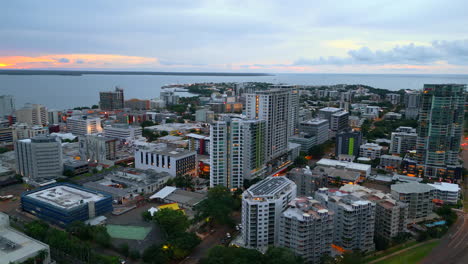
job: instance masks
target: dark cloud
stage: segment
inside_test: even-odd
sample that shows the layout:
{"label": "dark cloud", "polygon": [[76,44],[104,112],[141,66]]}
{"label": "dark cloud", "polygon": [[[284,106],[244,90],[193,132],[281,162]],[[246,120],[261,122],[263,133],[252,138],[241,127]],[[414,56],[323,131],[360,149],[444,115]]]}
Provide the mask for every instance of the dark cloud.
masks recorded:
{"label": "dark cloud", "polygon": [[57,59],[58,62],[63,63],[68,63],[71,61],[69,59],[65,58],[64,58]]}
{"label": "dark cloud", "polygon": [[380,50],[372,50],[368,47],[363,47],[359,49],[348,51],[348,57],[322,57],[315,59],[307,59],[303,58],[295,61],[293,65],[337,65],[360,64],[372,65],[395,64],[427,65],[439,61],[446,61],[450,64],[459,65],[468,65],[468,40],[457,40],[455,41],[435,41],[429,46],[417,45],[413,44],[398,46],[386,51]]}

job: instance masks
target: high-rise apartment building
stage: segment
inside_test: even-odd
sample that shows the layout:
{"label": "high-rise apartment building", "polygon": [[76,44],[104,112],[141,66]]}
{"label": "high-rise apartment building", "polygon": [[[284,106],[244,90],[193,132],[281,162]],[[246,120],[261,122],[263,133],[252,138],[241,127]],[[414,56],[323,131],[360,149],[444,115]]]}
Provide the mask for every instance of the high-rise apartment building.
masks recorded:
{"label": "high-rise apartment building", "polygon": [[340,155],[348,155],[357,157],[359,154],[359,149],[362,143],[362,133],[359,131],[352,131],[350,132],[341,132],[336,135],[335,155],[338,157]]}
{"label": "high-rise apartment building", "polygon": [[226,118],[224,121],[218,121],[211,125],[210,130],[210,186],[223,185],[230,189],[234,189],[242,187],[245,179],[250,179],[263,176],[265,169],[265,120],[247,120]]}
{"label": "high-rise apartment building", "polygon": [[256,249],[263,251],[268,247],[278,243],[280,220],[281,214],[287,209],[288,205],[296,196],[296,185],[284,176],[277,177],[268,177],[258,183],[253,185],[242,194],[242,243],[244,247]]}
{"label": "high-rise apartment building", "polygon": [[409,183],[405,183],[395,184],[391,185],[391,194],[393,199],[406,203],[408,206],[408,219],[411,221],[423,220],[426,217],[432,212],[433,207],[433,203],[432,201],[435,197],[435,193],[436,189],[430,185],[414,182]]}
{"label": "high-rise apartment building", "polygon": [[15,106],[14,97],[11,95],[0,95],[0,118],[5,117],[3,116],[8,116],[13,114],[15,110]]}
{"label": "high-rise apartment building", "polygon": [[17,173],[29,179],[44,178],[54,178],[63,174],[62,149],[61,142],[59,138],[52,136],[38,136],[33,138],[18,140],[15,144],[16,166]]}
{"label": "high-rise apartment building", "polygon": [[162,89],[160,93],[160,98],[164,103],[165,106],[174,105],[179,103],[179,97],[174,91],[170,90],[166,90]]}
{"label": "high-rise apartment building", "polygon": [[98,117],[78,116],[74,116],[67,118],[67,131],[75,135],[79,136],[83,136],[87,134],[91,134],[98,133],[102,132],[101,121],[102,120]]}
{"label": "high-rise apartment building", "polygon": [[16,121],[19,123],[26,123],[30,125],[37,125],[46,126],[48,123],[48,114],[47,109],[45,106],[37,104],[26,104],[23,108],[16,110]]}
{"label": "high-rise apartment building", "polygon": [[62,115],[63,115],[62,111],[58,110],[48,110],[48,118],[49,124],[58,124],[62,122]]}
{"label": "high-rise apartment building", "polygon": [[417,119],[419,113],[419,109],[421,96],[421,92],[419,91],[407,90],[405,93],[404,101],[405,107],[405,118],[408,119]]}
{"label": "high-rise apartment building", "polygon": [[400,96],[401,98],[400,94],[390,93],[391,94],[386,94],[386,100],[388,100],[391,104],[396,105],[400,103]]}
{"label": "high-rise apartment building", "polygon": [[339,112],[338,112],[331,115],[330,126],[330,128],[335,134],[339,132],[348,130],[349,128],[349,112],[343,111]]}
{"label": "high-rise apartment building", "polygon": [[333,238],[334,244],[341,247],[345,250],[354,250],[358,249],[364,252],[374,251],[375,246],[374,242],[375,220],[375,203],[365,199],[344,192],[336,191],[331,191],[326,188],[321,188],[316,192],[314,197],[319,201],[326,205],[328,209],[334,212],[334,233]]}
{"label": "high-rise apartment building", "polygon": [[292,128],[298,122],[293,119],[298,117],[298,113],[294,113],[296,108],[291,105],[297,95],[295,90],[285,89],[269,89],[271,90],[259,91],[255,93],[246,95],[246,114],[248,119],[254,119],[263,120],[266,122],[265,151],[267,161],[277,158],[287,153],[288,149],[288,139],[292,132]]}
{"label": "high-rise apartment building", "polygon": [[423,92],[421,96],[421,102],[419,115],[418,136],[416,148],[418,167],[421,167],[424,177],[437,178],[442,178],[450,180],[456,180],[461,178],[462,171],[462,166],[459,161],[459,155],[461,139],[463,131],[465,96],[466,85],[458,84],[425,84]]}
{"label": "high-rise apartment building", "polygon": [[291,249],[296,255],[301,256],[306,263],[320,263],[321,257],[326,254],[330,256],[333,237],[333,221],[334,213],[321,204],[317,201],[306,197],[297,198],[290,202],[288,209],[282,213],[280,220],[278,246]]}
{"label": "high-rise apartment building", "polygon": [[417,136],[416,129],[409,127],[400,127],[396,129],[396,131],[391,133],[391,142],[389,151],[393,154],[405,154],[409,151],[417,149],[416,148],[416,144]]}
{"label": "high-rise apartment building", "polygon": [[123,88],[115,87],[115,91],[111,91],[101,92],[99,93],[100,97],[100,101],[99,104],[101,109],[104,110],[114,110],[123,109],[125,104],[123,103],[125,102],[124,97],[124,92]]}

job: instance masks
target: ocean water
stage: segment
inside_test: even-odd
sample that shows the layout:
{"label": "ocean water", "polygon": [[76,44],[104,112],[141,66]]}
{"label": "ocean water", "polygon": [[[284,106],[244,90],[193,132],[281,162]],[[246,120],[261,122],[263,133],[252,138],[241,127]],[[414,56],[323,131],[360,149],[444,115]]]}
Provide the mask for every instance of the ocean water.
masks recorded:
{"label": "ocean water", "polygon": [[92,75],[70,76],[46,75],[0,75],[0,94],[10,94],[15,97],[17,109],[21,107],[26,103],[34,103],[43,104],[52,109],[63,109],[81,106],[90,106],[99,102],[99,91],[113,90],[115,86],[124,87],[126,99],[134,98],[147,99],[158,97],[161,87],[170,84],[179,84],[201,82],[263,82],[293,84],[328,85],[339,84],[361,84],[390,90],[409,89],[421,89],[425,83],[455,83],[468,84],[468,75],[434,75],[382,74],[278,74],[271,76],[183,76],[131,75]]}

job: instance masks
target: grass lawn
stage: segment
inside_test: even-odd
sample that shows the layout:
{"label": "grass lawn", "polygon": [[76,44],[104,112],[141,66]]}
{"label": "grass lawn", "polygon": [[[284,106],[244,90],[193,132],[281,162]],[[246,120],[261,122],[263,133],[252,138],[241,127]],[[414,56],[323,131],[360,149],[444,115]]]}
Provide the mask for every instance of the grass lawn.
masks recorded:
{"label": "grass lawn", "polygon": [[379,262],[377,263],[380,264],[410,264],[417,263],[430,253],[433,248],[440,242],[438,241],[433,241],[433,242],[423,245],[414,248],[400,254]]}
{"label": "grass lawn", "polygon": [[132,226],[114,225],[106,225],[107,231],[112,238],[128,239],[137,240],[144,240],[145,238],[151,230],[153,228],[149,227]]}
{"label": "grass lawn", "polygon": [[379,259],[385,256],[389,255],[393,253],[412,246],[417,244],[420,242],[414,241],[410,241],[403,243],[387,249],[383,251],[381,251],[375,252],[378,254],[373,254],[366,257],[364,259],[366,263],[374,260]]}

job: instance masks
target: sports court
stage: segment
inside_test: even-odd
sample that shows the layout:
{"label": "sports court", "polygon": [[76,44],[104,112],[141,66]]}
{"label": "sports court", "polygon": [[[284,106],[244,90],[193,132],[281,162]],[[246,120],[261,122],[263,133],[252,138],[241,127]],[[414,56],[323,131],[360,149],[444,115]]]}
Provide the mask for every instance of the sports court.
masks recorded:
{"label": "sports court", "polygon": [[132,226],[116,225],[106,225],[107,231],[112,238],[126,239],[137,240],[144,240],[145,238],[151,230],[153,228],[149,227]]}

